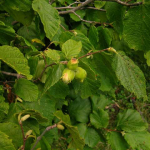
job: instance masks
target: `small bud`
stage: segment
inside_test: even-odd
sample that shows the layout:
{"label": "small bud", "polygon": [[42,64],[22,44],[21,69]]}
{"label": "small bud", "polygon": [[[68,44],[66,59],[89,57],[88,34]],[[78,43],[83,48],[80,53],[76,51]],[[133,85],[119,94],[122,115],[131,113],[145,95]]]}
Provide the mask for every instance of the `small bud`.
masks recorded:
{"label": "small bud", "polygon": [[30,130],[26,132],[25,137],[27,137],[32,134],[32,130]]}
{"label": "small bud", "polygon": [[81,81],[79,82],[83,82],[87,75],[87,73],[83,68],[79,67],[76,69],[76,71],[75,78],[79,80]]}
{"label": "small bud", "polygon": [[76,70],[77,66],[78,68],[78,63],[79,63],[78,59],[74,58],[72,58],[67,64],[68,69],[72,70]]}
{"label": "small bud", "polygon": [[64,69],[62,77],[63,82],[67,84],[69,83],[73,80],[75,76],[75,72],[66,68],[67,69]]}
{"label": "small bud", "polygon": [[29,113],[28,115],[23,116],[21,119],[22,122],[26,120],[30,117]]}
{"label": "small bud", "polygon": [[22,103],[24,101],[22,99],[17,96],[16,100]]}
{"label": "small bud", "polygon": [[64,126],[59,124],[57,124],[57,128],[60,130],[64,130]]}
{"label": "small bud", "polygon": [[111,47],[107,49],[109,50],[107,51],[113,52],[117,54],[117,51],[112,47]]}

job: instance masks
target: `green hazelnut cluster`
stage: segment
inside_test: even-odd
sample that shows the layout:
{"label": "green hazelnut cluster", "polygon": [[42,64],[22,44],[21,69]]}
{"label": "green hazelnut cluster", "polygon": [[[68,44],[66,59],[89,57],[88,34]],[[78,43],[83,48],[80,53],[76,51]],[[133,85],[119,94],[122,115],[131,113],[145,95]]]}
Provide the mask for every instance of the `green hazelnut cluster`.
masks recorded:
{"label": "green hazelnut cluster", "polygon": [[67,68],[65,68],[63,72],[62,77],[63,82],[67,84],[70,83],[71,83],[72,80],[74,80],[74,78],[80,81],[81,82],[83,82],[87,75],[87,73],[83,68],[79,67],[78,68],[78,63],[79,63],[78,59],[74,58],[73,57],[70,61],[69,60],[67,64]]}

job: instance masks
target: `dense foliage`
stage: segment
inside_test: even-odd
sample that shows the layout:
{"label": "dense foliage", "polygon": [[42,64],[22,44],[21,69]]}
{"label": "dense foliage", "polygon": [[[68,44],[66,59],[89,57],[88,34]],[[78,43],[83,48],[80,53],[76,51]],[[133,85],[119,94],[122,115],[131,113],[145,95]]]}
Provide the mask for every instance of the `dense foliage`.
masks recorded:
{"label": "dense foliage", "polygon": [[150,0],[88,0],[84,1],[62,0],[0,0],[0,150],[85,150],[137,150],[150,150],[149,115],[150,73],[149,69],[150,63]]}

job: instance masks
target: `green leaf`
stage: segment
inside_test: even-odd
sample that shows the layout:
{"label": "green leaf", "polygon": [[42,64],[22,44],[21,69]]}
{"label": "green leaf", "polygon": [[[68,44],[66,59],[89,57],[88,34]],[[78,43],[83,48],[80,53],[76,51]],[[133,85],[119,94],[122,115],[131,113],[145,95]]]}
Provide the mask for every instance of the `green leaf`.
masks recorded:
{"label": "green leaf", "polygon": [[2,44],[9,45],[10,44],[10,40],[11,41],[15,38],[16,34],[15,35],[15,30],[9,26],[6,26],[1,20],[0,23],[0,33],[1,37],[2,37],[4,38],[0,38],[0,43]]}
{"label": "green leaf", "polygon": [[69,112],[70,116],[73,121],[75,120],[79,122],[86,123],[89,121],[89,115],[91,111],[91,105],[89,100],[87,99],[81,99],[79,98],[69,104]]}
{"label": "green leaf", "polygon": [[69,88],[67,84],[66,84],[62,81],[60,81],[58,82],[48,90],[48,93],[51,93],[49,94],[56,98],[62,99],[66,99],[65,98],[69,92]]}
{"label": "green leaf", "polygon": [[70,120],[70,119],[69,115],[65,115],[61,112],[63,111],[56,111],[54,115],[61,120],[62,120],[63,124],[64,123],[68,130],[71,135],[72,140],[71,141],[68,147],[71,148],[80,149],[78,150],[83,150],[84,144],[85,146],[83,139],[80,137],[79,132],[77,127],[71,125]]}
{"label": "green leaf", "polygon": [[86,36],[82,33],[78,31],[74,31],[78,34],[76,35],[75,35],[71,38],[76,41],[81,41],[82,45],[82,50],[85,52],[83,53],[87,53],[91,50],[94,50],[94,47]]}
{"label": "green leaf", "polygon": [[99,9],[103,7],[106,3],[105,1],[94,1],[94,3],[95,7]]}
{"label": "green leaf", "polygon": [[111,104],[112,102],[109,97],[102,94],[99,96],[92,95],[91,98],[93,110],[101,109],[105,109],[106,106]]}
{"label": "green leaf", "polygon": [[92,64],[89,63],[90,61],[89,59],[89,62],[88,61],[80,60],[79,62],[79,66],[82,67],[85,71],[86,69],[87,74],[87,78],[89,78],[95,80],[96,80],[96,72],[93,68]]}
{"label": "green leaf", "polygon": [[122,52],[118,52],[114,57],[113,63],[112,65],[115,72],[122,85],[129,91],[133,93],[138,97],[136,98],[142,98],[147,99],[146,91],[146,87],[145,78],[143,73],[137,65],[135,65],[133,61]]}
{"label": "green leaf", "polygon": [[53,50],[49,49],[45,51],[44,51],[48,57],[54,61],[55,62],[59,62],[60,58],[60,56],[57,50]]}
{"label": "green leaf", "polygon": [[93,112],[90,116],[90,121],[93,126],[98,129],[102,128],[102,127],[106,128],[108,126],[109,122],[109,116],[107,112],[102,109],[100,109],[98,110]]}
{"label": "green leaf", "polygon": [[55,112],[55,108],[56,100],[48,95],[46,93],[45,96],[44,94],[40,100],[40,102],[24,102],[23,105],[26,109],[33,109],[39,112],[40,113],[51,122],[52,122],[54,116],[53,113]]}
{"label": "green leaf", "polygon": [[19,74],[23,74],[23,75],[27,76],[28,79],[30,79],[33,77],[30,74],[30,73],[27,60],[26,59],[17,47],[13,47],[5,45],[4,46],[0,46],[0,59],[6,63],[8,65],[18,72]]}
{"label": "green leaf", "polygon": [[81,42],[77,42],[71,39],[69,40],[67,40],[62,46],[62,51],[65,55],[67,59],[70,59],[74,57],[77,57],[80,52],[82,48],[82,43]]}
{"label": "green leaf", "polygon": [[34,11],[32,9],[29,11],[25,11],[27,12],[13,10],[10,6],[9,8],[5,3],[4,5],[3,3],[2,8],[10,14],[16,21],[20,22],[25,25],[30,25],[33,19],[34,15]]}
{"label": "green leaf", "polygon": [[96,133],[96,130],[93,130],[95,129],[88,127],[90,128],[87,128],[84,138],[85,140],[85,145],[86,143],[89,147],[93,147],[92,148],[96,146],[100,140],[100,137],[97,131]]}
{"label": "green leaf", "polygon": [[8,113],[9,105],[9,104],[5,102],[5,98],[1,95],[0,96],[0,112],[2,112],[6,114]]}
{"label": "green leaf", "polygon": [[59,15],[57,10],[50,5],[47,1],[43,0],[34,0],[32,4],[33,9],[38,13],[42,22],[43,23],[45,32],[47,37],[51,40],[52,40],[52,39],[57,32],[59,28],[60,22],[60,20]]}
{"label": "green leaf", "polygon": [[150,12],[149,14],[150,7],[150,3],[147,3],[143,4],[138,7],[134,7],[128,10],[128,12],[126,14],[124,22],[124,30],[123,35],[125,40],[128,44],[131,49],[138,50],[144,50],[142,51],[150,50],[150,28],[148,26],[150,23]]}
{"label": "green leaf", "polygon": [[29,102],[33,101],[37,101],[38,97],[38,87],[33,83],[27,80],[22,78],[22,79],[17,80],[17,81],[14,87],[15,87],[15,93],[21,98],[26,101],[30,101]]}
{"label": "green leaf", "polygon": [[22,140],[19,139],[22,139],[22,133],[20,129],[20,126],[14,123],[8,122],[6,123],[0,123],[0,131],[1,131],[8,135],[10,139],[11,138],[12,139],[12,143],[13,143],[16,149],[18,149],[18,147],[19,147],[23,144]]}
{"label": "green leaf", "polygon": [[31,6],[32,2],[31,0],[20,0],[22,1],[18,0],[12,0],[14,1],[10,0],[5,0],[4,4],[8,6],[10,8],[17,11],[29,11],[32,7],[31,8],[32,4]]}
{"label": "green leaf", "polygon": [[127,150],[129,147],[127,143],[120,133],[115,132],[112,132],[108,133],[108,137],[107,135],[108,139],[108,142],[111,146],[112,150]]}
{"label": "green leaf", "polygon": [[95,69],[100,77],[101,87],[100,85],[100,90],[105,91],[110,91],[114,86],[115,84],[116,86],[116,80],[117,82],[116,77],[115,72],[114,72],[112,67],[111,65],[112,61],[111,60],[111,56],[105,53],[100,53],[102,54],[98,54],[94,55],[94,61],[96,65],[96,69]]}
{"label": "green leaf", "polygon": [[146,130],[146,129],[148,126],[148,124],[142,120],[142,118],[138,112],[134,110],[129,109],[125,111],[126,112],[120,113],[118,115],[117,124],[117,128],[120,129],[121,129],[128,132],[135,131],[142,131]]}
{"label": "green leaf", "polygon": [[84,99],[89,97],[90,96],[91,96],[97,92],[99,86],[99,82],[95,80],[93,80],[86,78],[88,79],[85,79],[83,83],[81,83],[80,91],[81,93],[81,98]]}
{"label": "green leaf", "polygon": [[54,66],[52,70],[51,68],[51,70],[48,77],[47,78],[44,88],[44,92],[45,92],[51,87],[59,81],[62,76],[62,73],[64,69],[64,65],[60,64],[55,66]]}
{"label": "green leaf", "polygon": [[105,7],[107,16],[110,22],[113,23],[113,26],[118,33],[121,34],[123,31],[123,22],[125,11],[126,10],[124,6],[117,3],[115,3],[107,2],[106,6]]}
{"label": "green leaf", "polygon": [[90,41],[95,48],[96,50],[97,46],[99,39],[97,28],[95,26],[91,26],[89,31],[89,35],[88,36]]}
{"label": "green leaf", "polygon": [[[83,20],[83,16],[84,17],[86,13],[85,10],[79,10],[75,12],[77,13],[75,14],[78,14]],[[74,21],[78,22],[76,21],[81,21],[81,19],[74,14],[73,13],[69,13],[70,16]]]}
{"label": "green leaf", "polygon": [[94,147],[98,144],[98,142],[102,141],[101,140],[100,136],[96,130],[90,127],[87,127],[86,124],[81,123],[77,125],[79,132],[81,137],[84,138],[85,142],[85,144],[89,145],[88,146],[93,148]]}
{"label": "green leaf", "polygon": [[97,28],[99,35],[99,49],[104,49],[110,47],[111,42],[112,40],[112,36],[108,28],[105,28],[100,26],[100,27]]}
{"label": "green leaf", "polygon": [[147,65],[150,66],[150,51],[146,52],[147,53],[143,56],[147,59]]}
{"label": "green leaf", "polygon": [[15,150],[15,148],[13,144],[12,145],[12,140],[10,140],[6,134],[0,131],[0,146],[1,150]]}
{"label": "green leaf", "polygon": [[150,139],[150,133],[146,132],[148,131],[145,131],[141,132],[135,132],[125,133],[124,137],[127,142],[132,148],[132,149],[143,150],[149,150],[150,148],[150,141],[149,143]]}

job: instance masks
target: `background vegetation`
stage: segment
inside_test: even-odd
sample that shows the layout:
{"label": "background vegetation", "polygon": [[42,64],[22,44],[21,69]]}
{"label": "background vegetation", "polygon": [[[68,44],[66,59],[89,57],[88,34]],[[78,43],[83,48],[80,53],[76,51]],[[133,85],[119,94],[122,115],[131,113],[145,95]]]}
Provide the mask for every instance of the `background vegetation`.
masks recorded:
{"label": "background vegetation", "polygon": [[[150,63],[150,4],[149,0],[88,0],[84,1],[62,0],[0,0],[0,149],[5,150],[98,150],[150,150],[149,116],[150,84],[150,73],[149,69]],[[78,61],[77,65],[85,70],[77,80],[77,74],[76,65],[73,71],[64,72],[65,67],[71,69],[68,63],[71,59]]]}

